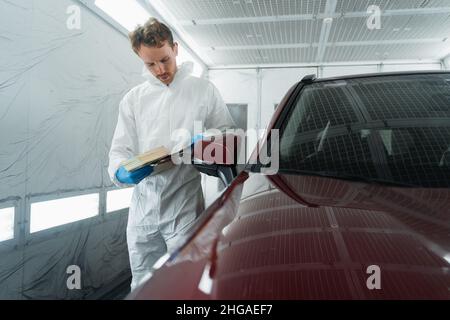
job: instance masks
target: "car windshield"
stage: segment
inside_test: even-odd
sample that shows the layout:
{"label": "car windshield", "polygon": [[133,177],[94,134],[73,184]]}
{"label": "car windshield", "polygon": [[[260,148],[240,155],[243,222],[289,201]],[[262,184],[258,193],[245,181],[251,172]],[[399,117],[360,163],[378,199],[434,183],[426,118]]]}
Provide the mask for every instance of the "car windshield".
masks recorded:
{"label": "car windshield", "polygon": [[376,181],[384,183],[418,187],[441,188],[450,187],[450,74],[391,75],[344,80],[324,81],[305,86],[280,129],[280,172],[292,174],[313,174],[366,181]]}

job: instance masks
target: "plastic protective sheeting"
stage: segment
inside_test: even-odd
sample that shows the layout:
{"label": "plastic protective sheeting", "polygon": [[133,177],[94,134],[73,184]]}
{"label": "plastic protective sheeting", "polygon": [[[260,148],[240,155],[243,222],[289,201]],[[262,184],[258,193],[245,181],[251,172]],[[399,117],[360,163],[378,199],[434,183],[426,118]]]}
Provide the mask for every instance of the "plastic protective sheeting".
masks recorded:
{"label": "plastic protective sheeting", "polygon": [[[117,118],[119,102],[128,90],[144,80],[140,77],[142,65],[132,51],[128,39],[78,2],[65,0],[0,0],[0,209],[12,201],[17,205],[15,238],[0,244],[0,299],[33,299],[88,298],[129,270],[125,236],[126,214],[103,217],[104,205],[100,206],[100,216],[83,221],[34,234],[29,233],[29,200],[38,195],[49,200],[63,197],[66,192],[83,194],[87,189],[101,192],[112,185],[107,174],[108,152]],[[81,289],[69,290],[66,282],[70,275],[66,270],[72,264],[81,268]]]}

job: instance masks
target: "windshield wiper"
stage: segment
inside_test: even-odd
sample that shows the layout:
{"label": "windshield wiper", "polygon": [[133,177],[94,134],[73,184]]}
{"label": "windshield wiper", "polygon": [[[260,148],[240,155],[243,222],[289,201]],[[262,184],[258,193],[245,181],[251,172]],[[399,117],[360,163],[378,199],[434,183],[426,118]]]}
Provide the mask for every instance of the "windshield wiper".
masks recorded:
{"label": "windshield wiper", "polygon": [[371,177],[367,177],[356,175],[349,174],[341,172],[325,171],[297,170],[299,169],[279,169],[278,173],[294,174],[298,174],[316,176],[334,178],[360,182],[380,184],[385,185],[403,187],[414,188],[421,187],[419,186],[406,183],[383,179]]}

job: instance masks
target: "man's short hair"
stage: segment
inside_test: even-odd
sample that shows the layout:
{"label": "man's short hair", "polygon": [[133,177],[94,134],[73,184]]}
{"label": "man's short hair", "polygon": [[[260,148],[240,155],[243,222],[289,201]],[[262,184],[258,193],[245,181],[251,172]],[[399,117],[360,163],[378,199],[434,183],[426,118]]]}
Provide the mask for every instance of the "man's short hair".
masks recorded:
{"label": "man's short hair", "polygon": [[137,54],[142,44],[149,47],[156,47],[158,48],[163,46],[166,40],[172,48],[174,44],[173,37],[171,30],[164,24],[159,21],[155,18],[150,18],[143,26],[139,26],[132,32],[129,35],[134,52]]}

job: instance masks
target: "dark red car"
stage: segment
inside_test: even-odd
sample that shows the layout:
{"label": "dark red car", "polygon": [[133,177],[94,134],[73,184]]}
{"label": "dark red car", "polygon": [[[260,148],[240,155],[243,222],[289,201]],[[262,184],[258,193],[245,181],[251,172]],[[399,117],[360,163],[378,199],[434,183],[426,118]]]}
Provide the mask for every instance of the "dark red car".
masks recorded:
{"label": "dark red car", "polygon": [[130,294],[129,299],[450,299],[450,73],[441,72],[366,75],[318,80],[311,76],[304,78],[288,92],[273,118],[268,129],[279,129],[278,172],[269,176],[260,173],[274,162],[263,164],[257,153],[264,148],[270,150],[274,142],[270,130],[245,168],[220,164],[196,164],[200,171],[219,176],[230,185],[203,214],[187,235],[177,251],[165,256],[155,265],[153,276],[141,287]]}

